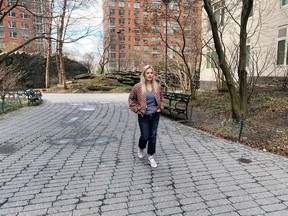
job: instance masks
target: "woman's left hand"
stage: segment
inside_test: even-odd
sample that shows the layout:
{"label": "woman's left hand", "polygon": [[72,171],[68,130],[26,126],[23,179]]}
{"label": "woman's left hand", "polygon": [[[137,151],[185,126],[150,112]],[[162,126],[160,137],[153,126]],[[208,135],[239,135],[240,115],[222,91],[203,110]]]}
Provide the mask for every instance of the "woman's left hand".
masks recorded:
{"label": "woman's left hand", "polygon": [[161,112],[161,109],[159,108],[155,110],[157,111],[155,112]]}

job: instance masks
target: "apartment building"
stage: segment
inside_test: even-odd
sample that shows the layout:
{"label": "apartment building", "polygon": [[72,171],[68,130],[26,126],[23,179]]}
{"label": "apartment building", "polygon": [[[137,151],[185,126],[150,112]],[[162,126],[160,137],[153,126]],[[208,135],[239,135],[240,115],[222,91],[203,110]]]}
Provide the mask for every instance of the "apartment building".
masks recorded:
{"label": "apartment building", "polygon": [[[169,1],[155,0],[149,0],[145,1],[135,0],[103,0],[103,20],[104,42],[104,50],[107,50],[106,57],[108,61],[107,67],[110,69],[130,70],[141,69],[144,64],[156,64],[164,66],[166,55],[166,48],[165,44],[166,40],[170,48],[167,51],[167,57],[169,62],[178,58],[177,52],[181,53],[184,46],[187,59],[193,61],[192,53],[201,46],[201,8],[202,0],[196,0]],[[199,39],[195,42],[195,37]]]}
{"label": "apartment building", "polygon": [[[11,50],[16,47],[23,44],[27,41],[34,37],[41,35],[45,32],[45,20],[43,16],[44,10],[48,8],[48,1],[42,0],[21,0],[18,2],[16,7],[13,7],[17,2],[14,0],[4,0],[1,6],[0,16],[3,16],[9,9],[10,12],[4,17],[0,23],[0,49],[3,53]],[[45,55],[45,39],[38,39],[29,43],[19,50],[20,52],[33,53],[39,53]],[[13,9],[11,10],[11,6]]]}
{"label": "apartment building", "polygon": [[[246,49],[248,54],[247,59],[247,70],[249,78],[256,77],[260,77],[260,80],[264,78],[276,79],[280,79],[284,77],[288,77],[288,0],[254,0],[253,9],[248,21],[247,30],[247,44]],[[242,6],[240,1],[234,0],[227,1],[223,0],[215,0],[212,5],[218,24],[222,42],[225,52],[227,61],[231,70],[235,72],[235,80],[237,80],[237,70],[239,59],[239,38],[240,30],[239,25]],[[203,9],[202,43],[207,43],[203,50],[203,58],[200,78],[201,86],[205,88],[216,88],[215,84],[221,81],[222,75],[217,64],[218,58],[214,46],[209,21]]]}

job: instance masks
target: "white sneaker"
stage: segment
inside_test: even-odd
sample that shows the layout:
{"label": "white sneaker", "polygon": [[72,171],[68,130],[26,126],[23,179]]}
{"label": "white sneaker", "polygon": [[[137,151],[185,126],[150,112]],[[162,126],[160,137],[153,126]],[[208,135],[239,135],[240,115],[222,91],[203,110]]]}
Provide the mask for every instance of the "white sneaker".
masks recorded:
{"label": "white sneaker", "polygon": [[157,164],[153,156],[148,156],[148,163],[149,163],[151,167],[156,168],[157,166]]}
{"label": "white sneaker", "polygon": [[140,148],[138,148],[137,153],[138,156],[141,160],[143,157],[144,150]]}

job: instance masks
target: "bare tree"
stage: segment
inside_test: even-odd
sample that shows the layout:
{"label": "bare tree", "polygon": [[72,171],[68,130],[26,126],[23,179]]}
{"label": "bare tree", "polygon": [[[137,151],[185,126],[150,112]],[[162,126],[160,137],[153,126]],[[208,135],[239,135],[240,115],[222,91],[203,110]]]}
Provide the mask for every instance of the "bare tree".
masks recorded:
{"label": "bare tree", "polygon": [[104,48],[98,48],[100,47],[97,48],[98,64],[100,68],[100,74],[104,74],[105,72],[105,67],[109,60],[109,50],[110,46],[108,45],[106,46],[102,47]]}
{"label": "bare tree", "polygon": [[84,54],[82,64],[83,62],[83,64],[87,69],[88,73],[93,73],[94,68],[95,64],[94,61],[95,63],[95,54],[91,52],[89,53]]}
{"label": "bare tree", "polygon": [[67,1],[69,0],[64,0],[63,3],[59,17],[59,22],[57,28],[57,48],[56,53],[57,53],[56,57],[58,57],[57,62],[58,67],[58,72],[59,84],[62,84],[65,90],[66,88],[67,90],[66,78],[64,64],[63,48],[65,33],[68,23],[69,22],[65,23],[65,19],[68,19],[69,21],[70,16],[69,15],[71,14],[68,14],[68,18],[66,16],[67,10],[66,12],[67,6]]}
{"label": "bare tree", "polygon": [[[48,88],[50,87],[50,68],[52,52],[52,42],[51,38],[50,38],[46,40],[47,42],[47,52],[45,76],[45,87]],[[47,18],[47,34],[50,35],[51,35],[52,31],[53,13],[54,4],[54,0],[51,0],[49,7],[45,10],[47,10],[46,12],[48,17]],[[49,5],[49,2],[48,3]]]}
{"label": "bare tree", "polygon": [[55,21],[56,27],[55,25],[57,37],[56,46],[56,61],[58,72],[59,84],[63,85],[66,90],[67,87],[66,82],[66,78],[64,64],[64,53],[63,55],[64,44],[77,42],[81,39],[89,36],[94,33],[93,26],[85,26],[84,23],[90,19],[92,15],[88,13],[83,14],[83,11],[86,11],[95,1],[83,0],[78,1],[70,0],[57,0],[54,5],[60,10],[56,11],[54,9],[54,17],[56,17]]}
{"label": "bare tree", "polygon": [[239,48],[239,58],[238,71],[239,87],[239,91],[238,91],[235,83],[233,77],[234,72],[229,68],[224,48],[222,44],[218,26],[217,20],[213,9],[211,0],[204,0],[204,7],[206,11],[209,18],[210,23],[213,37],[215,49],[217,53],[219,61],[219,66],[224,74],[230,96],[231,102],[232,114],[232,118],[238,121],[247,117],[248,113],[248,94],[247,89],[248,85],[247,80],[247,72],[246,68],[247,54],[246,50],[247,34],[247,27],[248,19],[252,9],[253,5],[253,0],[242,0],[242,6],[241,10],[240,23],[238,23],[240,29],[240,33],[239,40],[240,41]]}
{"label": "bare tree", "polygon": [[20,50],[33,41],[41,39],[46,39],[48,45],[47,49],[46,78],[45,85],[49,88],[49,83],[50,57],[52,53],[52,42],[56,43],[57,52],[55,56],[60,57],[56,59],[59,76],[59,83],[62,83],[65,89],[66,82],[63,55],[64,44],[73,43],[92,34],[95,30],[91,30],[93,26],[83,27],[85,22],[92,18],[88,13],[86,16],[80,13],[81,11],[85,11],[97,1],[81,0],[82,1],[67,0],[64,1],[60,0],[51,0],[43,1],[47,7],[44,7],[46,11],[39,15],[39,11],[29,10],[31,9],[20,0],[10,1],[8,5],[6,0],[0,0],[0,7],[2,14],[0,18],[0,22],[12,11],[16,9],[28,13],[32,16],[40,19],[45,18],[46,22],[48,28],[46,32],[41,32],[41,34],[36,34],[32,37],[27,39],[21,44],[12,47],[0,55],[0,62],[2,62],[10,55]]}
{"label": "bare tree", "polygon": [[[201,54],[201,6],[198,1],[193,0],[189,1],[179,1],[171,1],[167,7],[168,12],[167,13],[167,39],[164,31],[164,27],[161,27],[159,19],[165,20],[166,14],[166,10],[156,5],[145,9],[148,11],[152,11],[153,17],[151,20],[151,25],[148,24],[144,25],[144,30],[152,33],[157,33],[160,39],[160,41],[153,42],[153,49],[160,47],[163,43],[168,49],[169,67],[169,71],[178,77],[178,81],[183,91],[188,90],[191,92],[193,98],[195,98],[198,85],[196,85],[200,76]],[[174,79],[169,79],[165,85],[171,88],[172,83],[168,82],[174,82]]]}

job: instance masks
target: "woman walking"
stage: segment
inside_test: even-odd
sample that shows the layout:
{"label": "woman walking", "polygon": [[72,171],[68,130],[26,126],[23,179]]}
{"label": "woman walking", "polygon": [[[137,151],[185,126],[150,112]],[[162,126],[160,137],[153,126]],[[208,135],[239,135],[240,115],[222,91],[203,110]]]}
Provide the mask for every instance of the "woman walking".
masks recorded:
{"label": "woman walking", "polygon": [[138,121],[141,135],[140,135],[137,154],[140,159],[143,158],[144,150],[148,144],[147,150],[148,156],[148,162],[152,168],[156,168],[157,164],[153,155],[155,154],[156,150],[156,140],[158,125],[160,117],[160,112],[164,109],[163,102],[163,97],[161,87],[156,81],[153,67],[149,65],[146,65],[140,77],[140,82],[134,85],[130,93],[129,98],[129,106],[132,111],[138,114]]}

